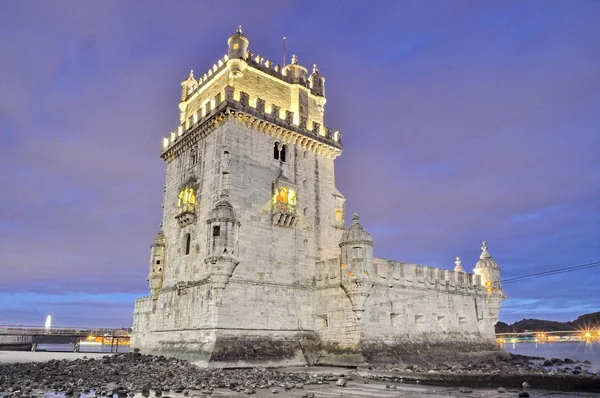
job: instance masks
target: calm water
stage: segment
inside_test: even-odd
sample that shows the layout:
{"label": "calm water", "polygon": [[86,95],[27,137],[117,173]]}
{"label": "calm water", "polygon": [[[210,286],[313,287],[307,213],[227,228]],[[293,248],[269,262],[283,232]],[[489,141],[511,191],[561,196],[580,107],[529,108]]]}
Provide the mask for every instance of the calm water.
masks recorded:
{"label": "calm water", "polygon": [[[39,351],[66,352],[73,352],[74,348],[74,344],[39,344],[37,349]],[[81,345],[79,352],[86,353],[84,352],[95,353],[111,353],[111,345]],[[117,347],[113,345],[112,352],[125,353],[129,352],[129,345],[120,345]]]}
{"label": "calm water", "polygon": [[559,358],[563,359],[568,358],[581,361],[587,360],[592,363],[591,367],[586,369],[597,372],[600,371],[600,342],[586,342],[582,341],[580,342],[538,343],[505,343],[503,348],[512,353],[531,356],[543,357],[548,359],[555,358]]}

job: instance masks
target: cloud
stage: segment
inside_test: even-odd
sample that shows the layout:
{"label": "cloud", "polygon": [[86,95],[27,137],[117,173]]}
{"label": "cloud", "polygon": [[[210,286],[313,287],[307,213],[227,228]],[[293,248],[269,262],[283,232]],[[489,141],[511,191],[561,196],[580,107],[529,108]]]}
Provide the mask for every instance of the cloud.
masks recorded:
{"label": "cloud", "polygon": [[[212,2],[202,6],[185,1],[170,5],[152,1],[141,5],[118,2],[86,3],[59,2],[51,4],[0,3],[0,88],[0,186],[0,250],[2,254],[0,290],[8,292],[0,319],[33,320],[54,308],[78,308],[69,322],[124,323],[133,296],[146,293],[148,248],[159,226],[164,166],[159,158],[160,140],[178,124],[179,84],[190,69],[206,70],[226,51],[226,39],[241,22],[255,52],[278,61],[282,56],[281,37],[288,37],[288,53],[297,52],[304,64],[317,63],[327,79],[326,123],[343,132],[344,154],[336,160],[336,183],[347,199],[347,213],[360,212],[362,225],[374,235],[376,256],[451,268],[457,254],[470,269],[478,259],[481,241],[486,239],[506,278],[599,260],[600,196],[600,125],[599,36],[595,34],[599,8],[596,2],[551,5],[540,12],[536,4],[496,2],[458,2],[433,8],[426,2],[390,2],[384,7],[370,7],[360,2],[313,3],[265,1],[258,8],[237,2]],[[581,271],[558,280],[541,278],[505,286],[510,297],[500,317],[516,317],[529,312],[546,316],[552,307],[565,318],[594,308],[592,287],[600,281],[594,271]],[[80,308],[75,303],[92,290],[99,297]],[[63,303],[44,299],[58,294],[74,298]],[[114,294],[113,315],[101,302]],[[42,295],[34,304],[17,297],[30,294]]]}

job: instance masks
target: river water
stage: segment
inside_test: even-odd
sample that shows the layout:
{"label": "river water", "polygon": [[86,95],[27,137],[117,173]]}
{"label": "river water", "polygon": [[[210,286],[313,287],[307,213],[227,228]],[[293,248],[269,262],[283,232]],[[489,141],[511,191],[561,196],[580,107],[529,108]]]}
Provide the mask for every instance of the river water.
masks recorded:
{"label": "river water", "polygon": [[[129,352],[129,346],[127,345],[112,346],[108,345],[83,345],[83,343],[80,347],[79,352],[84,353],[125,353]],[[38,351],[65,352],[73,352],[74,348],[74,344],[40,344],[36,347]]]}
{"label": "river water", "polygon": [[[581,342],[527,343],[505,343],[503,346],[504,349],[512,353],[530,356],[543,357],[548,359],[555,358],[563,359],[568,358],[578,361],[588,361],[592,363],[587,369],[592,372],[596,372],[600,371],[600,342],[591,342],[579,341]],[[576,366],[581,364],[571,366]]]}

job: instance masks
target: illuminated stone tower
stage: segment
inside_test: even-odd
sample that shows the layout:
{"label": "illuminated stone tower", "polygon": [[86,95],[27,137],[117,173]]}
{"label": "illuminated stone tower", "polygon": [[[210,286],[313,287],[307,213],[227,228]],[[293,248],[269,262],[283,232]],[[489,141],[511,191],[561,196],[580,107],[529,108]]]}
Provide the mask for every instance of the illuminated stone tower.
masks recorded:
{"label": "illuminated stone tower", "polygon": [[151,296],[137,301],[133,345],[145,352],[163,353],[214,363],[250,360],[249,347],[262,347],[258,362],[305,363],[297,342],[298,337],[313,330],[312,307],[315,264],[318,259],[339,257],[339,241],[344,228],[344,198],[334,185],[334,160],[341,152],[341,134],[324,126],[324,79],[315,66],[311,75],[294,55],[291,64],[281,67],[248,51],[248,40],[239,29],[228,39],[228,53],[197,80],[192,72],[182,83],[179,127],[164,140],[161,156],[167,167],[163,206],[162,228],[152,247],[150,280]]}
{"label": "illuminated stone tower", "polygon": [[161,227],[151,247],[149,280],[150,295],[135,301],[132,347],[142,352],[175,356],[210,366],[288,365],[312,363],[353,365],[363,362],[386,362],[420,360],[428,353],[438,358],[455,358],[459,353],[496,349],[493,329],[503,298],[499,283],[499,269],[485,247],[475,275],[465,272],[457,257],[456,268],[450,270],[373,257],[374,241],[355,215],[345,231],[345,197],[335,188],[334,159],[341,154],[341,134],[324,126],[325,81],[315,64],[310,74],[294,55],[290,64],[282,67],[248,51],[249,42],[240,28],[227,40],[227,54],[197,80],[192,71],[181,84],[180,125],[163,140],[161,156],[166,165]]}

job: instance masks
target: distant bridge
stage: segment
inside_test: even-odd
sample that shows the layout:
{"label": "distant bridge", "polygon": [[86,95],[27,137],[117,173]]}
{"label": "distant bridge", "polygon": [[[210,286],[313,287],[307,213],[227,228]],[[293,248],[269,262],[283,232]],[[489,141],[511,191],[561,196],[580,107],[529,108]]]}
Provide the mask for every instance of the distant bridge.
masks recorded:
{"label": "distant bridge", "polygon": [[60,328],[45,328],[16,325],[0,326],[0,350],[27,350],[36,351],[39,344],[72,344],[75,352],[79,352],[84,345],[109,345],[111,349],[109,352],[118,351],[119,345],[129,345],[130,339],[130,331],[123,329],[115,329],[99,328],[95,329],[66,327]]}

